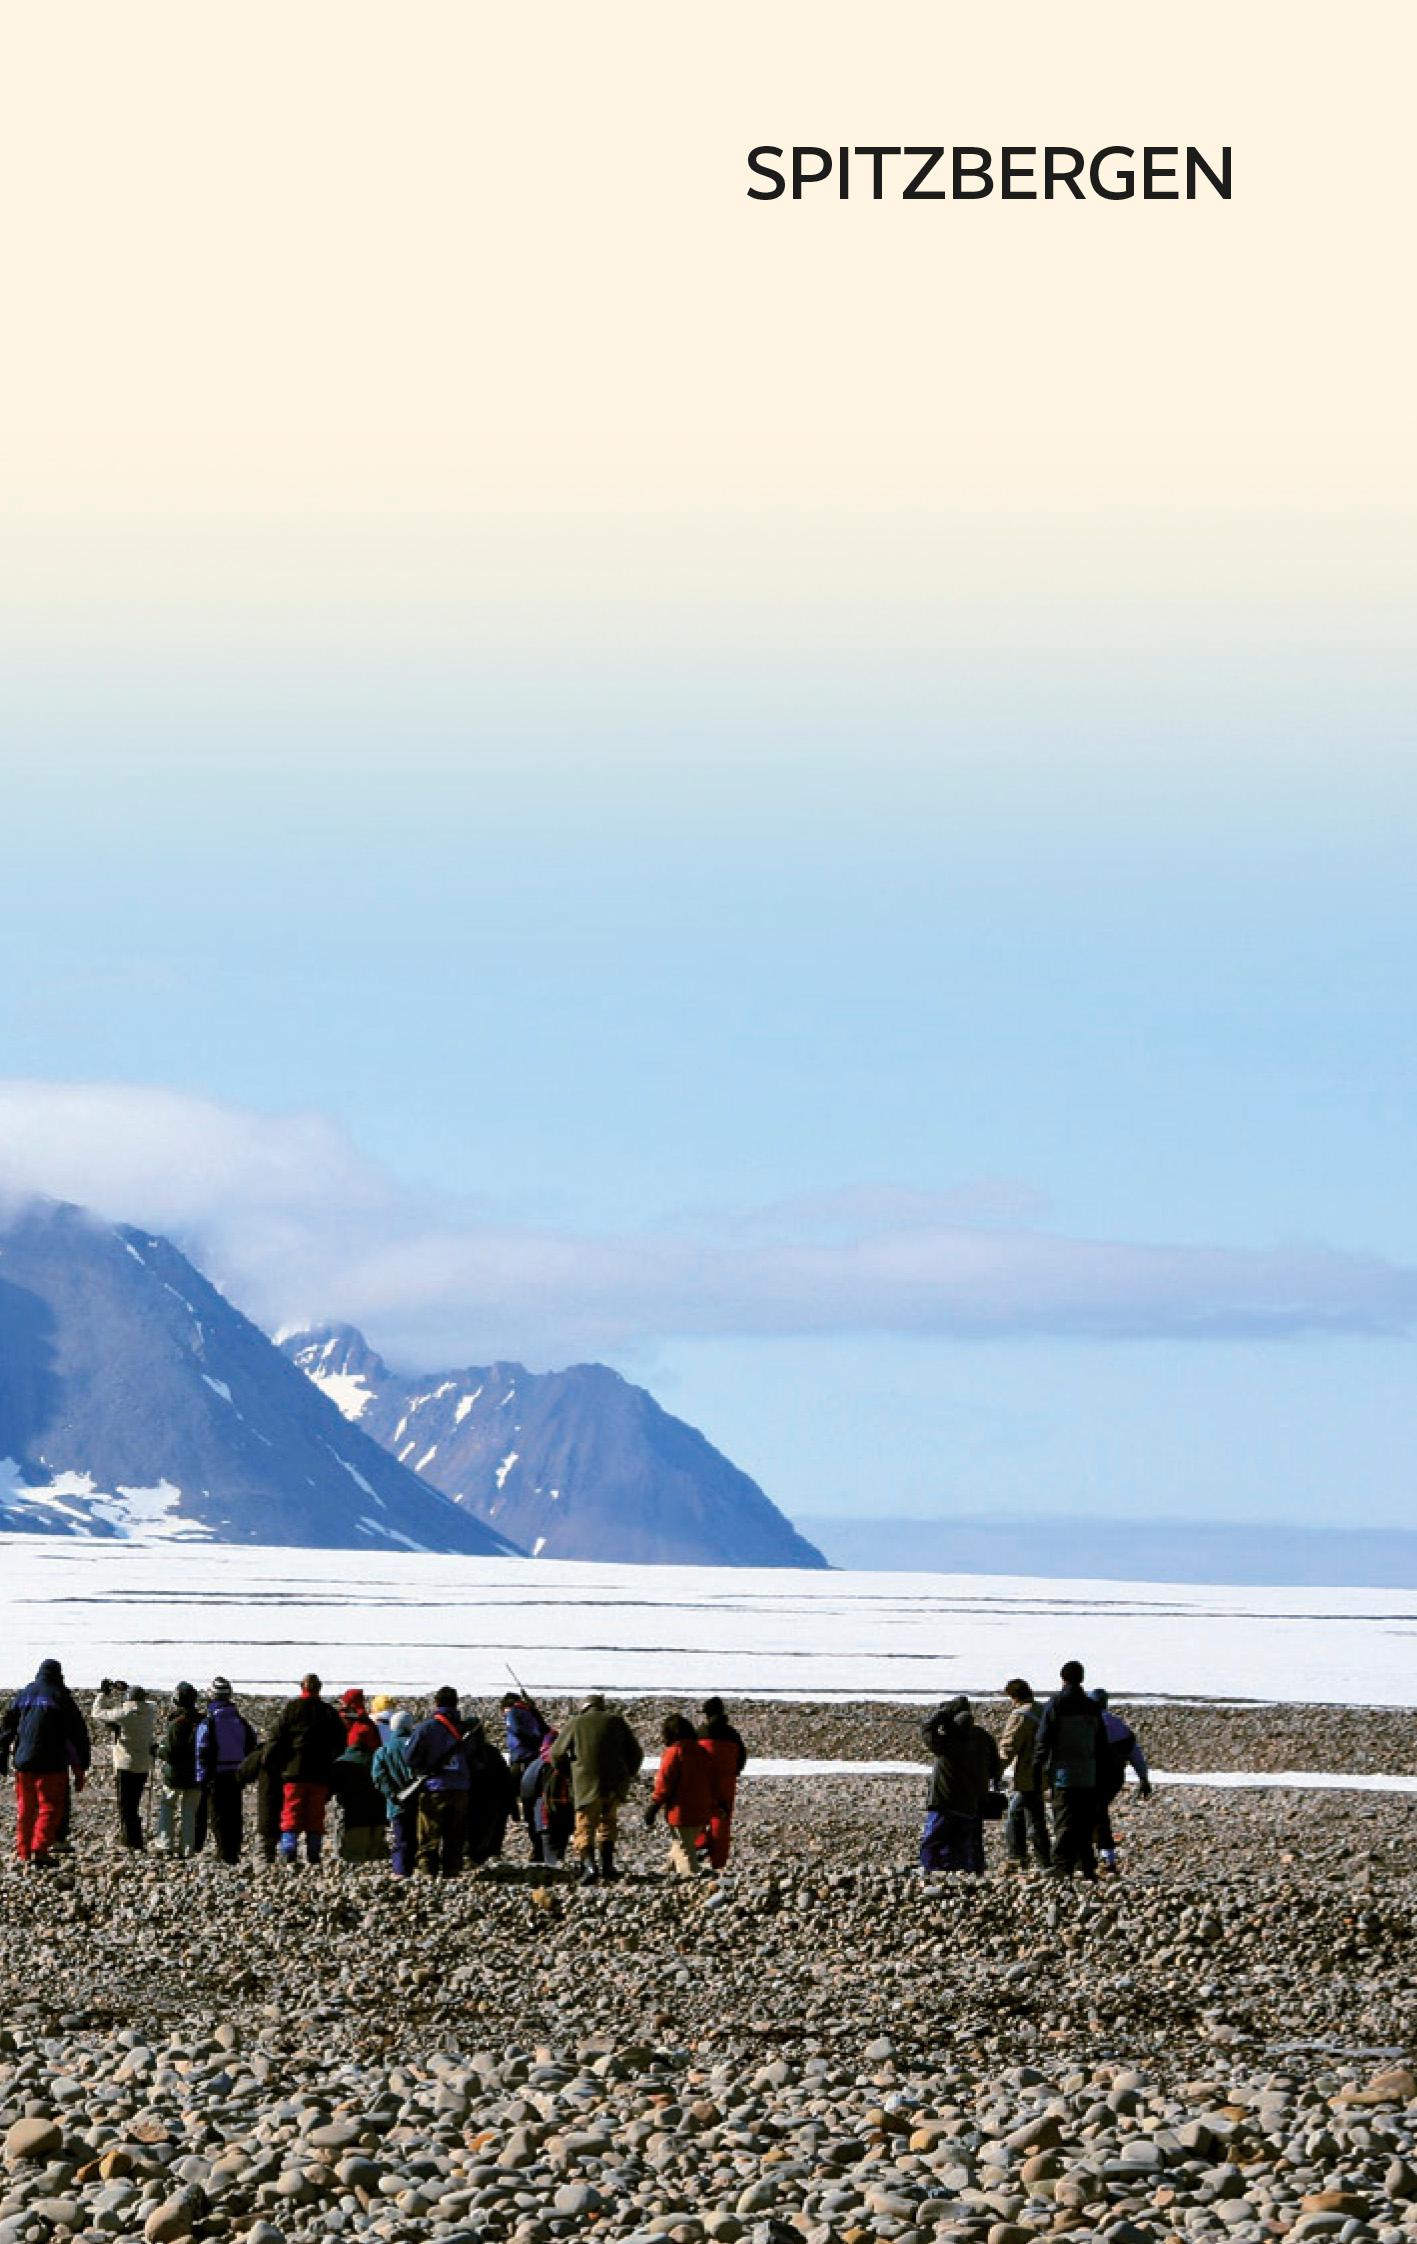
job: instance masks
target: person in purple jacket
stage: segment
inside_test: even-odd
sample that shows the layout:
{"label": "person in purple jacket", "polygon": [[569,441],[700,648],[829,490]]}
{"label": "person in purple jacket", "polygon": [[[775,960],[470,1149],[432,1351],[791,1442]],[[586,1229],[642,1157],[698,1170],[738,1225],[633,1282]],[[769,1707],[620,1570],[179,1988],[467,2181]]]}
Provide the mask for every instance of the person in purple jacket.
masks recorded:
{"label": "person in purple jacket", "polygon": [[235,1706],[231,1683],[220,1675],[210,1685],[208,1710],[197,1726],[195,1752],[197,1782],[207,1795],[210,1825],[220,1859],[229,1865],[238,1862],[244,1841],[241,1766],[260,1744],[256,1731]]}
{"label": "person in purple jacket", "polygon": [[1127,1769],[1131,1767],[1137,1776],[1140,1798],[1150,1800],[1152,1790],[1148,1763],[1139,1741],[1124,1719],[1110,1710],[1107,1691],[1095,1688],[1090,1695],[1102,1711],[1107,1740],[1100,1774],[1096,1838],[1099,1865],[1113,1873],[1118,1871],[1116,1840],[1111,1820],[1111,1806],[1124,1789]]}

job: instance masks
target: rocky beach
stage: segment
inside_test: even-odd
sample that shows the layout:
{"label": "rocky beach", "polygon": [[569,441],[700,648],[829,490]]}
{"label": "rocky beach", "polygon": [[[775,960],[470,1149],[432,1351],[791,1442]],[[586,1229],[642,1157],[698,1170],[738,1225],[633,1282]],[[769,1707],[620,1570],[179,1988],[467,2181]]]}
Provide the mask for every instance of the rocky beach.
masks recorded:
{"label": "rocky beach", "polygon": [[[438,2241],[669,2238],[672,2244],[1011,2244],[1087,2231],[1115,2244],[1183,2237],[1391,2244],[1417,2237],[1417,1800],[1398,1792],[1172,1787],[1123,1803],[1122,1876],[1091,1889],[1003,1875],[996,1831],[986,1879],[920,1878],[914,1868],[923,1785],[906,1776],[807,1773],[744,1783],[729,1874],[692,1884],[664,1877],[664,1835],[626,1816],[623,1881],[601,1889],[524,1868],[524,1835],[512,1829],[505,1863],[439,1886],[331,1863],[296,1873],[117,1852],[103,1748],[67,1865],[50,1873],[0,1872],[0,2244],[103,2238]],[[1401,1711],[1124,1704],[1157,1768],[1417,1775],[1417,1722]],[[736,1702],[733,1711],[758,1758],[924,1762],[917,1708]],[[626,1707],[648,1746],[667,1701],[632,1700]]]}

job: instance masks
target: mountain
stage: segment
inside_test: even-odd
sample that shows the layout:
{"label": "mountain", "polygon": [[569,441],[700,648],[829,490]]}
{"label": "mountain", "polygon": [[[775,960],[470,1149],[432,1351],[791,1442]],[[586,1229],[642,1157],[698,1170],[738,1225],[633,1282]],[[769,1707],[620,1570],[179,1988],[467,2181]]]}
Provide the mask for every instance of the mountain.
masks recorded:
{"label": "mountain", "polygon": [[356,1425],[476,1517],[506,1533],[536,1557],[819,1569],[827,1562],[791,1525],[753,1480],[734,1466],[695,1429],[665,1412],[648,1393],[603,1365],[589,1364],[536,1375],[511,1362],[414,1378],[395,1374],[352,1326],[330,1326],[281,1337],[288,1356]]}
{"label": "mountain", "polygon": [[396,1462],[317,1391],[262,1332],[228,1303],[172,1244],[160,1237],[104,1222],[73,1206],[34,1200],[0,1222],[0,1531],[107,1537],[135,1535],[266,1544],[503,1553],[508,1541]]}

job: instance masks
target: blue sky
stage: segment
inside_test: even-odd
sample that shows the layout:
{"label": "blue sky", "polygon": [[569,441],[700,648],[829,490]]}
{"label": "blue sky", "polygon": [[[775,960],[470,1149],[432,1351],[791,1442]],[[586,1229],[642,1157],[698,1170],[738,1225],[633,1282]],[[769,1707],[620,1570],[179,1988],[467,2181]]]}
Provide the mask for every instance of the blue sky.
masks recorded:
{"label": "blue sky", "polygon": [[[304,745],[272,723],[243,759],[205,728],[197,696],[184,757],[129,746],[100,758],[80,732],[15,777],[25,839],[0,894],[0,936],[12,965],[1,1015],[9,1078],[183,1090],[255,1119],[313,1110],[343,1133],[324,1180],[339,1199],[345,1141],[421,1225],[430,1209],[516,1236],[756,1241],[850,1235],[862,1191],[939,1195],[967,1229],[1233,1252],[1337,1252],[1417,1265],[1410,1173],[1413,1078],[1411,796],[1400,757],[1293,759],[1246,744],[1233,760],[1079,752],[1054,767],[1038,737],[980,746],[914,729],[873,755],[854,742],[689,737],[642,756],[403,751],[377,725]],[[604,1352],[709,1431],[792,1511],[1129,1512],[1326,1521],[1356,1503],[1377,1523],[1411,1516],[1411,1339],[1372,1330],[1178,1340],[1160,1329],[1079,1338],[1066,1310],[1007,1338],[880,1329],[890,1306],[852,1327],[849,1272],[826,1332],[765,1331],[759,1304],[736,1334],[731,1282],[709,1333],[684,1332],[662,1290],[615,1326],[616,1251],[587,1296],[548,1279],[543,1319],[512,1289],[505,1336],[464,1268],[422,1322],[405,1281],[353,1283],[319,1238],[299,1313],[357,1312],[393,1353],[520,1352],[549,1361]],[[274,1313],[232,1241],[249,1183],[232,1181],[223,1226],[219,1161],[174,1221],[264,1313]],[[118,1183],[93,1152],[102,1199],[144,1221],[174,1220],[136,1153]],[[99,1094],[90,1135],[121,1137]],[[693,1262],[664,1283],[691,1290]]]}

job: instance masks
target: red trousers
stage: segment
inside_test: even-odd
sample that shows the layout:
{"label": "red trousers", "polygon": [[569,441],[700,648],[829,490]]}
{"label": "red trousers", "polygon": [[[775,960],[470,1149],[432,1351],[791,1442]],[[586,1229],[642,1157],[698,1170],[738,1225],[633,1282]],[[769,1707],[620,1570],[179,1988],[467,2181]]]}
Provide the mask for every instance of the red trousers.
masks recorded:
{"label": "red trousers", "polygon": [[69,1784],[68,1771],[38,1774],[16,1772],[16,1847],[18,1858],[23,1862],[48,1853],[61,1834]]}
{"label": "red trousers", "polygon": [[283,1833],[302,1833],[323,1835],[326,1827],[326,1808],[330,1788],[326,1785],[297,1781],[286,1781],[283,1786],[280,1828]]}
{"label": "red trousers", "polygon": [[706,1851],[712,1868],[720,1870],[726,1867],[729,1857],[734,1804],[730,1802],[711,1819],[708,1830]]}

